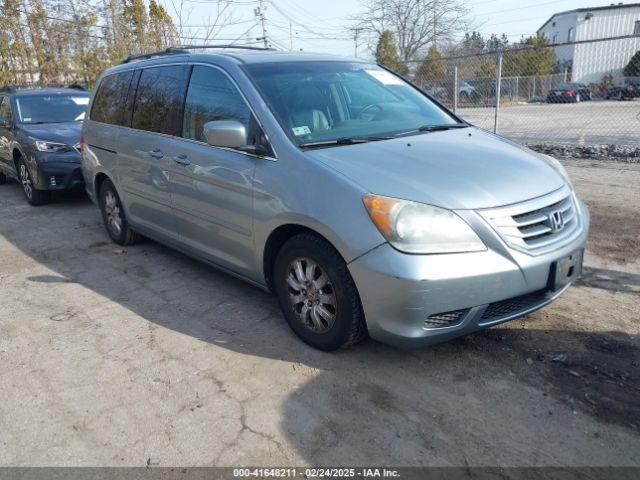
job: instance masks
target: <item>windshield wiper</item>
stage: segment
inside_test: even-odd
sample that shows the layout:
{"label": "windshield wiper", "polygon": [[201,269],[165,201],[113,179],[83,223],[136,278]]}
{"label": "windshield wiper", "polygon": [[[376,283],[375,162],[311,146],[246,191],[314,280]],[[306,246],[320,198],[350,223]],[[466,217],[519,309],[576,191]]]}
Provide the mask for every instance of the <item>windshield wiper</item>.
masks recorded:
{"label": "windshield wiper", "polygon": [[468,128],[468,124],[445,124],[441,125],[424,125],[418,128],[418,131],[423,132],[429,132],[445,130],[461,128]]}
{"label": "windshield wiper", "polygon": [[336,145],[349,145],[367,143],[372,141],[376,141],[387,140],[396,138],[392,136],[367,136],[365,137],[341,137],[337,139],[330,140],[324,141],[313,142],[301,144],[300,147],[305,148],[309,148],[329,146]]}

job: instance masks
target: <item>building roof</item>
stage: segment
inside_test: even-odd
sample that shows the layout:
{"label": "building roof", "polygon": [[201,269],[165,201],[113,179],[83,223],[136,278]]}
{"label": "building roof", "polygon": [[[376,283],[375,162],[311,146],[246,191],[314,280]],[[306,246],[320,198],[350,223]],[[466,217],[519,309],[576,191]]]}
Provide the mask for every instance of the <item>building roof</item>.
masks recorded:
{"label": "building roof", "polygon": [[622,9],[637,7],[640,7],[640,3],[633,3],[629,4],[612,4],[605,6],[596,7],[588,8],[581,8],[555,13],[537,30],[540,31],[554,18],[561,15],[573,13],[590,12],[607,10]]}

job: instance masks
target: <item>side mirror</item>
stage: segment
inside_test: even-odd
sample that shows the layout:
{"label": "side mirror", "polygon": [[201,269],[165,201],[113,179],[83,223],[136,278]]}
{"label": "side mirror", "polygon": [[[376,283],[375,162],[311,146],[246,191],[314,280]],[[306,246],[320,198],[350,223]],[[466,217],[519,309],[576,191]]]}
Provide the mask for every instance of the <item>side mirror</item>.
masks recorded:
{"label": "side mirror", "polygon": [[238,149],[243,149],[247,147],[248,140],[247,132],[245,126],[239,122],[234,120],[217,120],[205,123],[203,127],[205,137],[208,144],[214,146]]}

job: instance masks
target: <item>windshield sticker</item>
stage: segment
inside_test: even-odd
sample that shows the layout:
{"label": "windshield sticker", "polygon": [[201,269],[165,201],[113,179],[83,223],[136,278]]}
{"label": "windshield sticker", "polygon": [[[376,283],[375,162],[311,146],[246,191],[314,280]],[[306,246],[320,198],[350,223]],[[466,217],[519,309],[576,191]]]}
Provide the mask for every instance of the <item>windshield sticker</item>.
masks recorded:
{"label": "windshield sticker", "polygon": [[300,126],[298,127],[292,127],[292,132],[293,130],[294,135],[299,136],[311,134],[311,129],[307,126]]}
{"label": "windshield sticker", "polygon": [[71,97],[72,101],[77,105],[88,105],[89,103],[89,97]]}
{"label": "windshield sticker", "polygon": [[400,79],[389,72],[384,70],[365,70],[365,72],[380,82],[386,85],[401,85],[404,83]]}

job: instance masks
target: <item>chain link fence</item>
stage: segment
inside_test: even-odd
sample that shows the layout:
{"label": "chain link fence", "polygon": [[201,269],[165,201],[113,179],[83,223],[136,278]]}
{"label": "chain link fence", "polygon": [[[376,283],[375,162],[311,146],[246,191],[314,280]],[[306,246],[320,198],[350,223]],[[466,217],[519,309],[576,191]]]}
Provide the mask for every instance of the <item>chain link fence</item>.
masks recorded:
{"label": "chain link fence", "polygon": [[640,37],[630,36],[584,42],[575,42],[552,46],[510,48],[494,51],[425,60],[408,65],[411,79],[425,91],[474,125],[541,150],[572,150],[583,156],[585,152],[618,152],[618,157],[640,159],[640,76],[624,76],[624,70],[633,56],[640,48]]}

